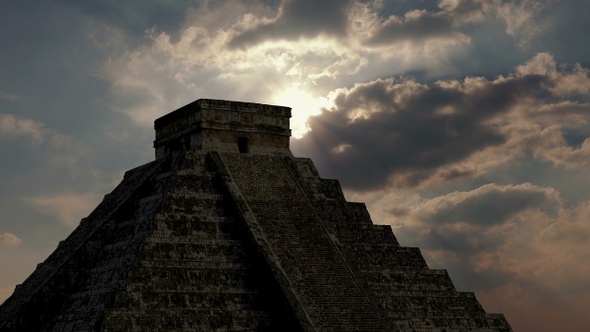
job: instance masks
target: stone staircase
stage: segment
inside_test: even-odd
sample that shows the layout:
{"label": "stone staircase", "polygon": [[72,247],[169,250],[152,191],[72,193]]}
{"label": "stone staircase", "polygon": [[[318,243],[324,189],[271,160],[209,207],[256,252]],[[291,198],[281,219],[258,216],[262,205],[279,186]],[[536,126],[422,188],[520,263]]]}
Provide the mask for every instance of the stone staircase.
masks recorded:
{"label": "stone staircase", "polygon": [[248,207],[258,224],[259,230],[267,241],[262,250],[269,251],[289,285],[284,285],[293,291],[295,299],[303,309],[303,313],[314,331],[384,331],[385,327],[380,320],[338,249],[330,235],[324,227],[285,163],[283,157],[230,154],[222,154],[223,163],[245,199]]}

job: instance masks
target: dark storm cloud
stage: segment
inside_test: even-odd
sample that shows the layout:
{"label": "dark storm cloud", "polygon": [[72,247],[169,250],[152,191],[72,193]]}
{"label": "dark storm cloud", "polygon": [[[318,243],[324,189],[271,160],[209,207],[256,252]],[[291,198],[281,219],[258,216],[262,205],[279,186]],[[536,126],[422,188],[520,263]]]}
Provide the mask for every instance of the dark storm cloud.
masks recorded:
{"label": "dark storm cloud", "polygon": [[415,43],[420,43],[430,39],[449,38],[460,33],[460,28],[467,23],[483,20],[483,12],[482,3],[478,3],[470,1],[459,1],[452,3],[439,3],[440,8],[430,11],[423,7],[420,9],[408,10],[403,16],[391,15],[366,42],[369,45],[381,45],[407,41]]}
{"label": "dark storm cloud", "polygon": [[386,19],[388,17],[392,15],[396,15],[403,14],[410,11],[417,9],[422,9],[430,11],[435,11],[439,9],[438,0],[409,0],[387,1],[375,2],[371,0],[365,0],[361,2],[368,3],[372,3],[377,4],[376,12],[379,12],[380,16]]}
{"label": "dark storm cloud", "polygon": [[459,2],[450,8],[439,8],[434,1],[415,3],[406,2],[393,5],[389,3],[383,4],[379,2],[346,0],[347,1],[329,0],[320,2],[312,0],[286,0],[281,3],[278,17],[271,22],[258,25],[235,36],[228,44],[233,47],[243,47],[270,40],[296,40],[302,37],[312,38],[321,35],[335,36],[343,38],[347,36],[349,21],[356,19],[350,6],[361,4],[378,17],[380,27],[370,36],[364,36],[368,45],[376,45],[389,44],[400,41],[422,42],[427,39],[450,37],[458,33],[457,28],[463,24],[473,20],[472,16],[481,13],[481,5],[465,1]]}
{"label": "dark storm cloud", "polygon": [[432,227],[426,232],[412,238],[421,243],[422,248],[426,250],[438,251],[439,250],[451,253],[459,253],[463,256],[470,256],[486,250],[495,250],[504,243],[505,237],[500,234],[488,234],[482,233],[482,229],[473,227],[462,227],[455,225],[448,227],[433,227],[429,225],[423,225],[426,227]]}
{"label": "dark storm cloud", "polygon": [[393,18],[384,23],[382,27],[366,43],[370,45],[376,45],[389,44],[393,42],[407,41],[420,42],[429,39],[451,36],[455,32],[453,28],[453,22],[448,16],[424,12],[418,12],[415,17],[402,19]]}
{"label": "dark storm cloud", "polygon": [[488,227],[505,223],[518,213],[530,209],[538,209],[550,215],[555,215],[560,202],[554,191],[540,188],[529,184],[515,186],[505,186],[487,185],[471,192],[467,195],[459,196],[451,194],[440,199],[433,207],[430,215],[425,216],[425,222],[435,225],[466,223]]}
{"label": "dark storm cloud", "polygon": [[[507,138],[490,120],[508,112],[522,99],[546,90],[547,78],[539,75],[527,75],[523,77],[492,82],[469,83],[450,85],[439,84],[423,85],[410,80],[398,81],[392,79],[372,81],[342,92],[336,97],[334,109],[325,111],[309,120],[311,132],[294,144],[305,146],[322,171],[327,171],[329,176],[341,179],[344,186],[357,190],[372,190],[386,187],[391,176],[395,177],[396,184],[414,186],[431,177],[437,170],[461,161],[473,154],[486,148],[504,143]],[[449,169],[443,176],[449,178],[464,176],[461,170]]]}
{"label": "dark storm cloud", "polygon": [[270,40],[296,40],[302,37],[315,37],[319,35],[342,36],[346,33],[346,28],[348,21],[347,13],[352,0],[327,0],[323,1],[309,0],[284,0],[279,11],[279,15],[273,22],[260,25],[235,36],[228,44],[232,47],[242,47],[251,45]]}
{"label": "dark storm cloud", "polygon": [[523,222],[515,219],[517,215],[534,211],[539,211],[546,216],[557,217],[562,204],[560,196],[555,190],[544,188],[529,184],[502,186],[490,184],[468,192],[456,192],[429,200],[414,208],[407,217],[413,219],[419,226],[405,234],[411,236],[418,243],[424,243],[424,248],[430,250],[440,250],[459,253],[464,256],[472,256],[484,251],[497,250],[508,240],[504,231],[496,231],[506,227],[510,224],[518,224]]}

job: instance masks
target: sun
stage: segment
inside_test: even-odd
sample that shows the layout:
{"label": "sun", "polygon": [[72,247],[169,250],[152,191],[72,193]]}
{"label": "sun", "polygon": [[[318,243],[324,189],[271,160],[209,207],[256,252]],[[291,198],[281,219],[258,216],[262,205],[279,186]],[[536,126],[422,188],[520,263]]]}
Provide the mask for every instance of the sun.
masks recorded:
{"label": "sun", "polygon": [[274,95],[271,102],[278,105],[290,107],[292,108],[292,117],[290,123],[292,131],[292,137],[299,139],[307,133],[310,129],[307,124],[307,120],[311,116],[319,114],[323,108],[329,108],[332,106],[332,102],[327,97],[315,97],[300,88],[294,87],[290,87]]}

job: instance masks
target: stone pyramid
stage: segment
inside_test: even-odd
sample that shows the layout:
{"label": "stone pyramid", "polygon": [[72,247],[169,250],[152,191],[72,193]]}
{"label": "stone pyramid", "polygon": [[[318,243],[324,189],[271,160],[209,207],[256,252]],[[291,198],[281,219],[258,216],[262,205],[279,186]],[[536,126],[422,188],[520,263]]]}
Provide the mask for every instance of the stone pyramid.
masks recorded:
{"label": "stone pyramid", "polygon": [[347,202],[337,181],[320,178],[311,160],[293,157],[289,149],[289,128],[290,108],[252,103],[200,99],[156,120],[156,160],[127,172],[123,180],[98,206],[15,291],[0,307],[0,331],[512,331],[502,314],[487,314],[472,293],[456,291],[446,271],[428,268],[418,248],[400,246],[389,226],[374,225],[364,204]]}

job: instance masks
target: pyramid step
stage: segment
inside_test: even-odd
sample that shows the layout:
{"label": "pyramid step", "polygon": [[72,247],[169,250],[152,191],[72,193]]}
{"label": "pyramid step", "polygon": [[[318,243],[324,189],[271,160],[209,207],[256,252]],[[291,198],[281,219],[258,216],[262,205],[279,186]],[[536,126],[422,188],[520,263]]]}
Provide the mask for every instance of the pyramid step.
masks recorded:
{"label": "pyramid step", "polygon": [[447,284],[440,285],[435,282],[425,282],[424,284],[418,285],[420,281],[416,280],[414,284],[410,283],[390,283],[382,282],[384,283],[379,283],[368,281],[367,283],[371,290],[372,290],[376,293],[382,294],[390,296],[394,296],[397,294],[403,294],[407,293],[416,294],[426,293],[456,291],[453,287],[449,287],[448,282],[444,280],[441,282],[446,282]]}
{"label": "pyramid step", "polygon": [[426,294],[422,294],[418,296],[411,296],[410,292],[405,296],[379,296],[377,297],[382,305],[387,308],[391,315],[410,315],[411,313],[422,312],[429,315],[440,315],[438,316],[451,315],[461,317],[467,314],[472,317],[475,314],[485,317],[485,312],[481,306],[477,301],[473,293],[463,292],[448,293],[440,292],[433,292]]}
{"label": "pyramid step", "polygon": [[446,270],[415,269],[402,271],[389,269],[385,270],[370,270],[364,269],[362,272],[371,288],[378,293],[389,290],[395,291],[402,290],[455,290],[454,286]]}
{"label": "pyramid step", "polygon": [[255,330],[261,326],[271,323],[273,320],[269,313],[265,311],[239,310],[205,310],[201,311],[189,309],[165,309],[161,308],[150,310],[116,310],[108,313],[102,326],[105,330],[110,330],[110,326],[117,330],[124,329],[130,331],[138,330],[138,327],[150,326],[153,331],[217,331]]}
{"label": "pyramid step", "polygon": [[358,225],[344,224],[336,227],[332,230],[337,234],[338,239],[346,246],[353,245],[373,245],[386,244],[400,246],[392,231],[391,227],[387,225],[365,225],[367,224]]}
{"label": "pyramid step", "polygon": [[189,189],[196,192],[203,193],[216,193],[218,185],[218,181],[216,175],[212,173],[193,171],[180,170],[182,171],[177,171],[173,181],[173,186],[178,190]]}
{"label": "pyramid step", "polygon": [[233,240],[222,240],[216,239],[212,240],[196,239],[192,239],[185,241],[178,239],[178,242],[170,242],[163,238],[159,242],[153,239],[142,243],[141,253],[141,257],[152,260],[197,260],[206,261],[210,260],[225,261],[234,261],[244,256],[243,246],[241,241]]}
{"label": "pyramid step", "polygon": [[198,239],[232,239],[240,237],[239,232],[243,230],[243,226],[230,221],[219,218],[213,221],[211,220],[169,220],[156,223],[156,229],[150,234],[154,237],[161,237],[186,238],[190,237]]}
{"label": "pyramid step", "polygon": [[191,245],[223,247],[228,247],[241,246],[243,242],[239,240],[219,239],[203,239],[192,237],[170,237],[166,236],[162,237],[158,237],[151,234],[143,241],[144,250],[155,246],[182,245]]}
{"label": "pyramid step", "polygon": [[402,247],[390,244],[378,245],[371,245],[363,244],[361,245],[353,245],[346,249],[349,252],[356,257],[361,266],[381,266],[387,268],[428,268],[419,248],[413,247]]}
{"label": "pyramid step", "polygon": [[[487,319],[485,314],[478,311],[476,312],[472,312],[468,310],[451,310],[447,311],[443,310],[429,310],[425,308],[411,308],[399,307],[397,308],[386,308],[389,310],[387,316],[389,319],[396,320],[410,320],[417,317],[435,319],[467,319],[469,320],[476,319],[480,321],[482,325],[487,324]],[[396,313],[392,312],[392,310],[397,310],[400,312]]]}
{"label": "pyramid step", "polygon": [[[387,267],[383,267],[371,265],[363,265],[360,270],[362,273],[373,274],[371,273],[389,274],[414,275],[432,275],[434,278],[437,275],[444,275],[448,276],[448,271],[445,269],[418,268],[407,268]],[[409,248],[407,247],[400,247],[403,248]]]}
{"label": "pyramid step", "polygon": [[207,310],[211,309],[240,310],[259,310],[260,294],[246,290],[218,292],[214,289],[198,289],[186,290],[182,292],[176,291],[169,291],[158,289],[154,290],[145,288],[140,291],[135,291],[117,294],[115,298],[115,307],[124,308],[150,308],[157,309],[161,308],[178,309]]}
{"label": "pyramid step", "polygon": [[[111,311],[106,318],[105,322],[101,325],[101,329],[109,330],[109,324],[113,324],[111,329],[120,330],[123,326],[127,331],[143,330],[139,327],[150,326],[150,329],[155,331],[159,330],[164,331],[174,330],[191,331],[229,329],[233,331],[244,331],[255,330],[262,326],[273,324],[274,320],[268,312],[264,311],[239,310],[229,311],[204,311],[167,309],[154,312],[152,309],[152,315],[159,315],[155,317],[148,314]],[[52,330],[61,331],[93,331],[98,329],[98,317],[91,313],[76,313],[59,317],[60,321],[56,322]]]}
{"label": "pyramid step", "polygon": [[143,218],[135,218],[128,222],[121,224],[116,225],[116,230],[110,239],[110,243],[104,248],[111,250],[110,249],[123,247],[127,245],[142,239],[147,235],[151,233],[152,224],[150,219]]}
{"label": "pyramid step", "polygon": [[100,312],[90,312],[88,313],[72,313],[70,314],[57,316],[55,321],[53,323],[51,328],[46,330],[59,331],[94,331],[98,330],[102,316]]}
{"label": "pyramid step", "polygon": [[[113,242],[104,246],[105,253],[109,253],[119,251],[122,253],[136,247],[137,243],[151,233],[149,230],[144,228],[140,225],[132,232],[121,232],[117,233],[117,237],[113,239]],[[115,256],[119,256],[118,254]]]}
{"label": "pyramid step", "polygon": [[157,175],[156,180],[157,181],[161,181],[169,178],[176,174],[175,173],[174,171],[166,171],[168,172],[164,172]]}
{"label": "pyramid step", "polygon": [[179,294],[179,296],[187,294],[206,294],[202,296],[209,294],[221,294],[225,293],[234,294],[245,294],[252,289],[237,284],[221,285],[216,283],[214,284],[208,284],[204,285],[197,283],[189,285],[187,284],[178,284],[173,287],[163,289],[150,284],[144,284],[146,283],[137,281],[126,284],[124,291],[119,292],[120,296],[132,296],[124,294],[136,294],[138,297],[145,293]]}
{"label": "pyramid step", "polygon": [[156,292],[171,293],[197,293],[216,294],[226,292],[233,293],[240,292],[244,292],[251,289],[252,280],[246,283],[233,276],[229,275],[225,277],[215,275],[204,270],[202,270],[208,273],[197,274],[196,272],[194,275],[209,277],[209,279],[204,281],[198,280],[192,280],[196,284],[190,285],[183,285],[175,284],[173,280],[154,280],[151,284],[147,285],[138,281],[127,285],[126,292],[141,294]]}
{"label": "pyramid step", "polygon": [[405,331],[427,332],[434,331],[471,331],[488,332],[497,331],[499,330],[489,328],[489,324],[484,318],[478,317],[451,317],[429,316],[425,317],[417,316],[412,316],[410,317],[405,317],[398,320],[394,319],[393,324],[396,330]]}
{"label": "pyramid step", "polygon": [[138,225],[143,225],[147,224],[150,220],[150,219],[139,217],[135,217],[137,218],[132,218],[122,221],[118,222],[115,227],[118,227],[118,233],[122,230],[127,227],[134,227]]}
{"label": "pyramid step", "polygon": [[[445,299],[451,299],[450,302],[459,299],[467,301],[472,301],[474,298],[470,296],[458,295],[462,293],[452,290],[439,290],[435,289],[427,290],[410,290],[376,289],[372,288],[378,296],[377,297],[384,300],[385,302],[390,301],[397,301],[396,298],[415,299],[414,301],[420,302],[427,298],[431,299],[434,301],[445,301]],[[449,307],[448,309],[453,309]]]}
{"label": "pyramid step", "polygon": [[306,178],[305,181],[312,194],[318,199],[323,199],[340,201],[344,201],[344,196],[340,184],[338,180],[328,179],[310,178]]}
{"label": "pyramid step", "polygon": [[[168,193],[166,196],[167,203],[174,207],[177,205],[184,207],[188,204],[191,204],[195,206],[206,207],[215,207],[219,204],[222,204],[224,201],[224,197],[219,194],[202,192],[194,191],[182,191],[178,190],[172,193]],[[189,209],[185,211],[191,211],[190,207]]]}
{"label": "pyramid step", "polygon": [[175,171],[174,175],[175,173],[176,177],[182,178],[186,177],[195,176],[200,177],[198,176],[208,177],[212,175],[213,173],[207,170],[204,166],[205,165],[191,165],[188,167],[182,167],[176,170]]}
{"label": "pyramid step", "polygon": [[344,206],[344,210],[343,212],[347,217],[346,221],[361,224],[373,225],[370,215],[365,204],[356,202],[348,202]]}
{"label": "pyramid step", "polygon": [[156,194],[140,199],[137,204],[140,206],[151,202],[155,200],[158,200],[162,198],[162,194]]}
{"label": "pyramid step", "polygon": [[218,209],[217,205],[215,208],[205,208],[201,207],[195,211],[188,212],[182,211],[159,211],[153,216],[153,220],[157,222],[162,221],[179,221],[198,220],[204,222],[222,222],[226,220],[234,220],[233,216],[229,215],[225,215],[216,213]]}
{"label": "pyramid step", "polygon": [[499,331],[512,332],[512,330],[508,323],[503,314],[487,313],[486,315],[488,323],[489,326],[495,328],[496,330],[494,331]]}

